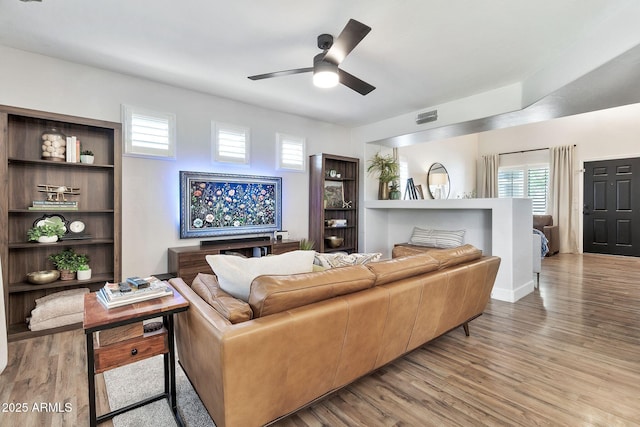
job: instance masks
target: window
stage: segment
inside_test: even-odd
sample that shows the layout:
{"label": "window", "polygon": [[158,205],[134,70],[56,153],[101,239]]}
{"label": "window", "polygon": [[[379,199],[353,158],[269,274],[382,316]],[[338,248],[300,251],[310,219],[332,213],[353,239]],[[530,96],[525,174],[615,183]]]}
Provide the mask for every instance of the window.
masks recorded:
{"label": "window", "polygon": [[280,169],[298,171],[305,171],[306,143],[304,138],[278,133],[276,134],[277,146],[277,168]]}
{"label": "window", "polygon": [[213,159],[217,162],[224,162],[244,164],[249,164],[250,160],[250,132],[249,128],[228,124],[218,124],[212,123],[213,147]]}
{"label": "window", "polygon": [[126,105],[122,105],[122,116],[125,148],[124,146],[124,153],[128,155],[151,157],[158,157],[171,159],[175,159],[175,127],[176,119],[174,114],[156,112]]}
{"label": "window", "polygon": [[534,214],[545,214],[548,191],[549,177],[549,169],[547,165],[529,166],[521,166],[505,168],[500,168],[498,175],[498,192],[500,198],[517,197],[521,198],[528,197],[532,199],[532,209]]}

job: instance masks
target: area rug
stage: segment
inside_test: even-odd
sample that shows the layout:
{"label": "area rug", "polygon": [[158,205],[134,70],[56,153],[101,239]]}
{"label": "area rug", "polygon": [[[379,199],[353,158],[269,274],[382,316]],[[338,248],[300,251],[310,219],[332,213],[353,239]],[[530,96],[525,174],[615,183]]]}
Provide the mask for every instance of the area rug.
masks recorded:
{"label": "area rug", "polygon": [[[161,355],[104,372],[104,377],[110,406],[113,410],[158,394],[164,392],[163,357]],[[176,363],[176,385],[178,410],[185,427],[216,427],[180,366]],[[167,398],[117,416],[113,418],[114,427],[172,427],[177,425],[172,415]]]}

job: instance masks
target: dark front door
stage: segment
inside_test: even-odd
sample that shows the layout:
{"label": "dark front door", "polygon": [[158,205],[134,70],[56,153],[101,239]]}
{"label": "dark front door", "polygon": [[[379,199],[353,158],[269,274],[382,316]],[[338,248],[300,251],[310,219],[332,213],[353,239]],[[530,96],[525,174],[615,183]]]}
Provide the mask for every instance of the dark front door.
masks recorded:
{"label": "dark front door", "polygon": [[584,190],[583,231],[584,252],[623,255],[640,256],[640,189],[640,158],[625,159],[585,162]]}

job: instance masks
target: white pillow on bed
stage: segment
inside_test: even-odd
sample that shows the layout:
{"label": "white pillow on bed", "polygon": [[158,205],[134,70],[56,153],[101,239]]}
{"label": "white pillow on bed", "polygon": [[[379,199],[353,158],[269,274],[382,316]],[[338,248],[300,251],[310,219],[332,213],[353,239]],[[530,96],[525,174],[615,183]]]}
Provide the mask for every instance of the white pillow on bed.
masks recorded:
{"label": "white pillow on bed", "polygon": [[239,299],[248,301],[251,284],[254,278],[261,275],[285,275],[312,272],[315,251],[298,250],[278,255],[259,257],[246,258],[230,255],[207,255],[206,260],[217,277],[221,289]]}

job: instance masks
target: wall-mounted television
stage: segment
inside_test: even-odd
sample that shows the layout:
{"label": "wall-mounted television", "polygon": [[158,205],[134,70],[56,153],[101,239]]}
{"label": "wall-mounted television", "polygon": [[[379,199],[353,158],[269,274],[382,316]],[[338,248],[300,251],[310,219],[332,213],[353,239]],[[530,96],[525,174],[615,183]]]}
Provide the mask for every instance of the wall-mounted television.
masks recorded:
{"label": "wall-mounted television", "polygon": [[180,171],[180,238],[192,238],[226,236],[249,234],[272,233],[281,229],[282,213],[282,177],[276,177]]}

